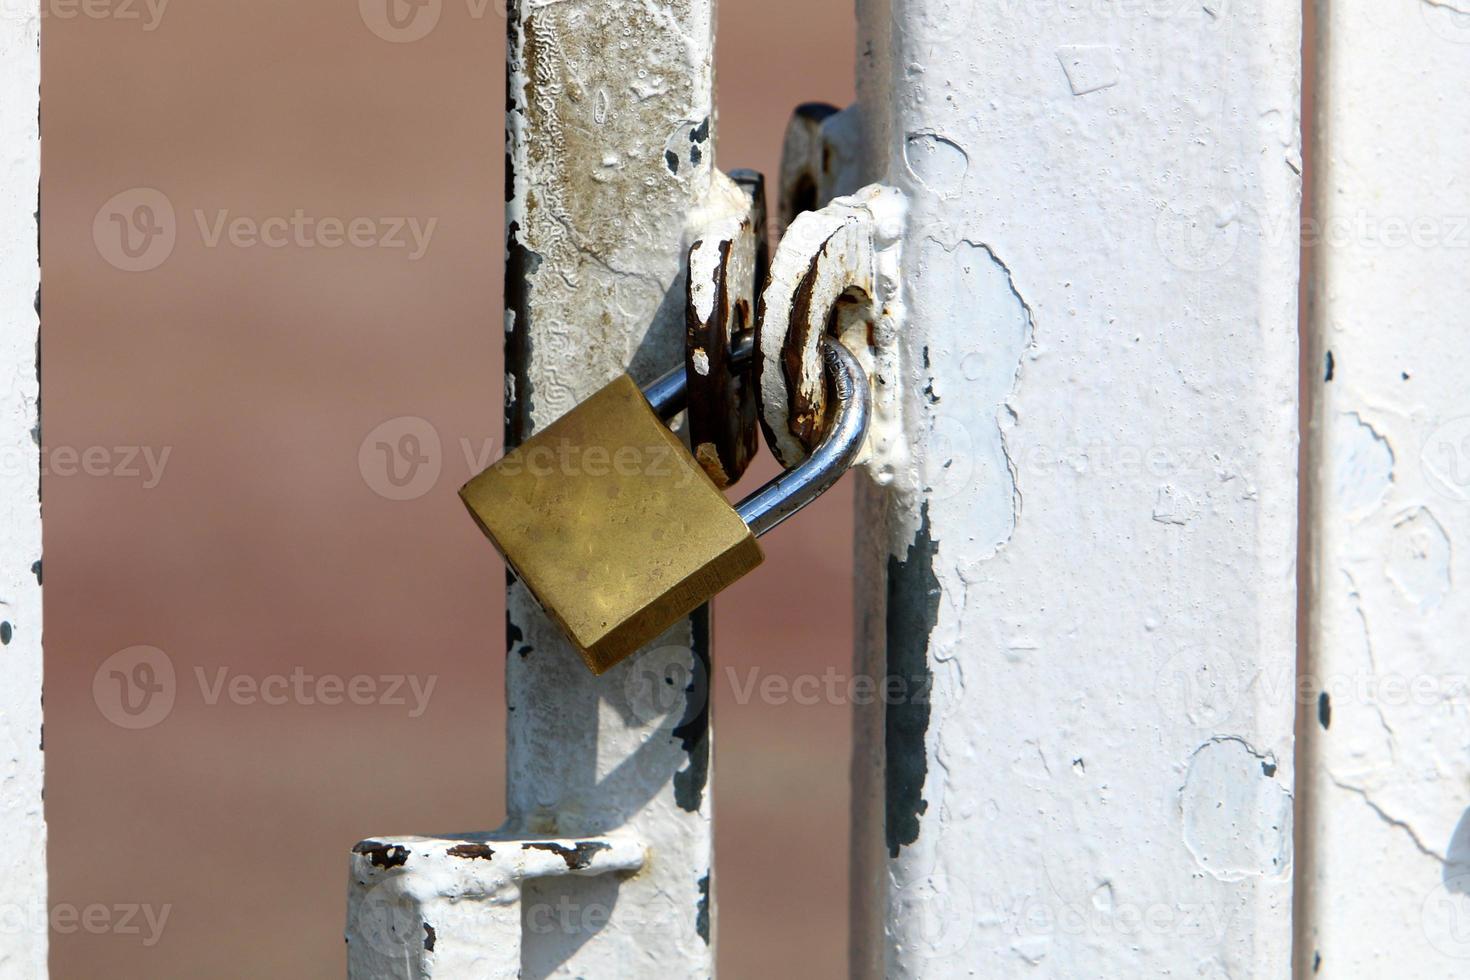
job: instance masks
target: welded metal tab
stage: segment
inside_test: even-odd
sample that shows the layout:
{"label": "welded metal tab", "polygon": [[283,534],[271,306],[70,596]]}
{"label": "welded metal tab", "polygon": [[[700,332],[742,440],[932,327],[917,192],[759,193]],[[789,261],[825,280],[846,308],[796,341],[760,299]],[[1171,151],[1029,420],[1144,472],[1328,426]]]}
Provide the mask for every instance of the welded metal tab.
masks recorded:
{"label": "welded metal tab", "polygon": [[690,446],[696,459],[719,488],[737,483],[758,450],[758,397],[751,370],[736,370],[732,353],[737,346],[754,335],[758,291],[764,286],[769,268],[764,177],[755,171],[743,170],[731,174],[750,204],[746,215],[713,228],[692,247],[689,258],[686,357]]}
{"label": "welded metal tab", "polygon": [[399,837],[364,840],[354,848],[349,861],[349,918],[346,931],[349,976],[390,980],[515,980],[522,975],[522,922],[550,923],[568,919],[566,910],[525,902],[523,886],[532,880],[565,877],[627,877],[643,868],[647,856],[643,845],[633,838],[617,836],[594,839],[509,839],[487,834],[452,838]]}

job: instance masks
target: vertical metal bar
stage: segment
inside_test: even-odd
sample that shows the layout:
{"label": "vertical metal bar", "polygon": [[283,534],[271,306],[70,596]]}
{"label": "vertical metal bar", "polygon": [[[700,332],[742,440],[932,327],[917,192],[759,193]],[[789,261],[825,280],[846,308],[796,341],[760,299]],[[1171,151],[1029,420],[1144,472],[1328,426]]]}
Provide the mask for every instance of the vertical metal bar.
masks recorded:
{"label": "vertical metal bar", "polygon": [[859,0],[860,99],[870,178],[898,185],[911,199],[903,259],[906,314],[898,382],[911,460],[895,468],[892,487],[862,489],[859,516],[859,672],[886,677],[885,709],[859,716],[855,770],[854,974],[865,977],[1052,976],[1287,976],[1291,956],[1299,156],[1299,10],[1270,0],[1086,4],[996,0]]}
{"label": "vertical metal bar", "polygon": [[0,908],[7,916],[0,974],[40,978],[47,975],[47,932],[46,831],[43,808],[42,695],[42,654],[38,294],[39,274],[37,203],[40,172],[39,119],[39,8],[9,9],[0,18],[0,147],[4,147],[5,165],[0,170],[0,290],[5,312],[0,319],[0,363],[6,364],[5,407],[0,413],[0,455],[9,463],[0,474],[4,519],[0,524],[0,659],[5,673],[0,688],[0,825],[4,828],[6,845],[0,855]]}
{"label": "vertical metal bar", "polygon": [[1305,236],[1314,271],[1308,314],[1313,412],[1309,446],[1310,577],[1299,776],[1303,809],[1299,876],[1298,969],[1300,976],[1464,976],[1470,964],[1470,722],[1465,637],[1470,634],[1470,594],[1454,585],[1470,577],[1470,339],[1470,251],[1470,189],[1463,166],[1470,149],[1470,107],[1445,93],[1463,91],[1470,78],[1470,13],[1463,3],[1318,0],[1314,191]]}
{"label": "vertical metal bar", "polygon": [[[640,381],[649,381],[680,362],[684,326],[683,265],[691,230],[715,194],[713,111],[713,0],[623,0],[587,5],[517,1],[509,12],[507,363],[508,439],[515,445],[629,367]],[[576,928],[526,933],[524,976],[708,977],[713,971],[708,674],[711,632],[707,609],[666,634],[658,648],[594,679],[518,583],[509,591],[507,692],[509,709],[508,801],[511,833],[585,837],[623,829],[649,845],[650,867],[626,881],[569,878],[527,883],[523,905],[597,910]]]}

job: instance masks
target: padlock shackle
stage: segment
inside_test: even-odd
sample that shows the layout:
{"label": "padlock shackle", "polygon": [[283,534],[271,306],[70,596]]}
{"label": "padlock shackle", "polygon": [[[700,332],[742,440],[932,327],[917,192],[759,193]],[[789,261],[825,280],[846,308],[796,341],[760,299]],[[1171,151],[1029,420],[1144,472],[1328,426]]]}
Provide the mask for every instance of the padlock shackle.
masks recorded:
{"label": "padlock shackle", "polygon": [[[801,464],[774,479],[739,504],[736,511],[758,537],[770,531],[809,505],[842,477],[853,464],[865,441],[871,417],[871,395],[865,371],[849,351],[833,338],[824,337],[821,342],[827,376],[833,387],[833,421],[819,445]],[[666,423],[686,407],[688,389],[686,370],[681,366],[642,390],[654,412]],[[730,353],[733,371],[745,369],[754,358],[753,337],[745,336]]]}
{"label": "padlock shackle", "polygon": [[825,336],[821,342],[827,377],[832,386],[832,421],[821,441],[808,457],[793,469],[782,474],[741,502],[736,508],[741,517],[758,537],[772,530],[813,502],[836,483],[853,465],[865,442],[871,418],[871,394],[866,373],[853,355],[835,339]]}
{"label": "padlock shackle", "polygon": [[[644,396],[657,416],[667,423],[686,408],[689,388],[686,367],[678,367],[642,389]],[[729,351],[730,373],[738,374],[748,369],[754,361],[754,334],[748,331]]]}

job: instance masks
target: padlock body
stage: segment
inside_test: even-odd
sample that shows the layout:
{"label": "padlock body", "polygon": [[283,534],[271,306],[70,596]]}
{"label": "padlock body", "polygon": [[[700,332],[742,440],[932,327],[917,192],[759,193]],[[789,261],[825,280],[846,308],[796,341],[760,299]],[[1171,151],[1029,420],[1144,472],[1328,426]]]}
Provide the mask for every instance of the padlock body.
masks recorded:
{"label": "padlock body", "polygon": [[760,564],[764,557],[755,536],[679,440],[655,414],[634,381],[625,374],[464,486],[460,493],[471,514],[550,617],[559,624],[593,671],[601,675]]}

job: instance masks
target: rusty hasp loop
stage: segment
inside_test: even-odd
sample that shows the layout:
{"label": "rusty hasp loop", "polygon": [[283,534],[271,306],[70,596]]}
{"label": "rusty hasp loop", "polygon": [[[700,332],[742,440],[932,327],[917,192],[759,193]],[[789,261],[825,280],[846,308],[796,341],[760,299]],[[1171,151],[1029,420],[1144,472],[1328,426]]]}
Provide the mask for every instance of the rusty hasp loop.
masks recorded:
{"label": "rusty hasp loop", "polygon": [[718,487],[725,488],[739,481],[759,447],[757,428],[758,396],[749,372],[734,365],[731,352],[744,338],[753,336],[758,288],[765,280],[769,264],[764,177],[755,171],[737,170],[731,176],[750,202],[745,218],[717,226],[692,246],[688,259],[688,285],[686,309],[686,364],[690,444],[696,460]]}
{"label": "rusty hasp loop", "polygon": [[869,325],[873,322],[876,287],[873,219],[859,197],[839,199],[823,209],[798,215],[777,249],[763,297],[757,336],[756,368],[761,398],[761,421],[769,447],[780,463],[788,469],[803,461],[818,445],[827,413],[827,391],[821,343],[826,336],[838,337],[852,350],[865,350],[870,346]]}

